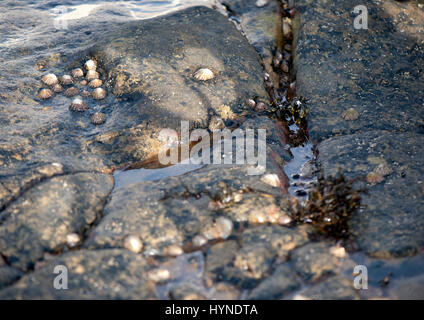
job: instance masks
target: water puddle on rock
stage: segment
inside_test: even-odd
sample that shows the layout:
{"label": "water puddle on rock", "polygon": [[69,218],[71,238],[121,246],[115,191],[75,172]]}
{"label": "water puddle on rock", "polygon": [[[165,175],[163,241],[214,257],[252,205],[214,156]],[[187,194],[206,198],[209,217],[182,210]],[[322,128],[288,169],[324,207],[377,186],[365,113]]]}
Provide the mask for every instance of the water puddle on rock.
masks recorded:
{"label": "water puddle on rock", "polygon": [[[65,21],[68,20],[81,19],[93,14],[99,14],[125,16],[134,19],[147,19],[166,14],[193,6],[201,5],[211,7],[213,0],[156,0],[150,1],[142,0],[140,1],[96,1],[72,2],[67,5],[59,5],[49,9],[50,12],[56,19]],[[44,4],[43,6],[48,6],[48,4]],[[40,7],[39,3],[36,7]]]}
{"label": "water puddle on rock", "polygon": [[143,181],[151,181],[169,177],[182,175],[193,171],[201,168],[205,165],[199,164],[177,164],[168,167],[156,169],[144,169],[144,168],[128,170],[129,171],[118,170],[114,172],[115,185],[115,189],[118,189],[127,186],[127,185]]}

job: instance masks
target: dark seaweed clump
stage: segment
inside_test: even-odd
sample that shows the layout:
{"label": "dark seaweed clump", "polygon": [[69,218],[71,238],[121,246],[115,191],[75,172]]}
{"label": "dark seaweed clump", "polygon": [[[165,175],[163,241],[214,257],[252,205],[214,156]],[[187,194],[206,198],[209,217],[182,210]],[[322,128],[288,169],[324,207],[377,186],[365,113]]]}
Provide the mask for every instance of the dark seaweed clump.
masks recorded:
{"label": "dark seaweed clump", "polygon": [[321,170],[318,174],[318,179],[316,187],[309,193],[309,198],[305,206],[296,211],[293,215],[293,219],[299,223],[307,223],[312,224],[317,227],[319,231],[327,236],[339,239],[345,239],[350,235],[348,223],[355,211],[361,208],[361,194],[368,191],[365,189],[355,189],[354,184],[358,179],[347,179],[340,171],[334,176],[325,177]]}

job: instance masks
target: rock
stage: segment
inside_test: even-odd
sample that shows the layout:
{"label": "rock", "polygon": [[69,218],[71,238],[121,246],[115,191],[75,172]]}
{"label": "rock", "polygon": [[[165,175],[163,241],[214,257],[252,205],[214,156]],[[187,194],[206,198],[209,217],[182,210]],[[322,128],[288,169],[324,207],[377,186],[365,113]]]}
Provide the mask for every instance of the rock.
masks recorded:
{"label": "rock", "polygon": [[80,173],[79,174],[60,176],[49,179],[30,189],[5,210],[0,213],[3,222],[0,226],[0,253],[7,258],[11,266],[26,270],[31,269],[36,261],[42,258],[45,252],[55,252],[63,249],[67,242],[67,234],[72,233],[81,233],[96,221],[113,186],[113,179],[109,176],[100,174]]}
{"label": "rock", "polygon": [[21,277],[22,277],[24,273],[22,271],[4,264],[3,266],[0,266],[0,290],[10,285],[15,282]]}
{"label": "rock", "polygon": [[241,236],[241,242],[243,247],[249,247],[260,246],[266,248],[271,252],[283,259],[286,259],[289,253],[296,248],[305,244],[308,242],[307,235],[301,231],[279,226],[259,226],[245,230]]}
{"label": "rock", "polygon": [[253,300],[272,300],[281,299],[284,295],[297,289],[300,285],[290,269],[287,265],[284,264],[277,267],[275,271],[267,278],[260,283],[256,288],[251,291],[247,298]]}
{"label": "rock", "polygon": [[315,282],[324,276],[337,274],[339,267],[337,258],[330,253],[331,246],[324,242],[319,242],[317,243],[311,243],[297,249],[293,253],[292,258],[294,270],[307,282]]}
{"label": "rock", "polygon": [[[0,299],[84,299],[155,299],[155,295],[147,284],[147,272],[149,265],[145,259],[140,256],[126,250],[112,249],[92,251],[82,250],[68,253],[54,260],[46,266],[21,278],[18,282],[0,292]],[[54,288],[53,281],[58,275],[54,273],[55,266],[65,266],[68,271],[68,290],[59,290]]]}
{"label": "rock", "polygon": [[261,57],[265,70],[275,87],[279,87],[279,77],[272,67],[275,50],[282,51],[283,45],[281,16],[279,14],[278,1],[272,0],[263,6],[257,6],[256,0],[227,0],[224,2],[228,14],[242,31]]}
{"label": "rock", "polygon": [[[263,81],[263,71],[258,55],[239,31],[224,16],[213,10],[205,7],[195,7],[155,19],[124,22],[128,17],[115,24],[108,24],[93,14],[91,18],[70,21],[67,32],[47,32],[54,27],[36,19],[36,24],[43,30],[36,47],[26,48],[23,55],[20,48],[11,47],[5,59],[16,72],[9,72],[0,83],[8,92],[1,93],[0,112],[0,164],[4,170],[0,174],[0,194],[7,193],[6,200],[1,200],[0,207],[4,206],[7,198],[16,196],[3,182],[13,175],[18,175],[29,181],[33,178],[30,169],[42,163],[62,162],[65,172],[93,171],[107,173],[119,165],[145,160],[157,154],[161,145],[157,137],[162,128],[179,129],[181,120],[191,121],[190,126],[207,128],[210,116],[218,116],[227,121],[237,118],[249,108],[245,105],[246,97],[268,98]],[[48,100],[41,102],[35,99],[36,93],[42,88],[41,75],[52,72],[62,74],[83,66],[89,57],[100,61],[97,70],[108,94],[102,101],[105,107],[101,110],[107,117],[107,122],[98,127],[91,125],[89,113],[73,113],[68,111],[69,99],[58,93]],[[212,79],[204,82],[195,80],[192,75],[200,67],[211,68],[216,76]],[[99,104],[91,98],[84,98],[90,110]],[[37,69],[27,65],[29,61],[37,65]],[[49,54],[43,51],[48,47]],[[30,19],[22,13],[24,19]]]}
{"label": "rock", "polygon": [[254,245],[244,246],[237,252],[234,262],[234,267],[240,270],[244,273],[249,277],[255,279],[260,279],[265,277],[269,275],[275,255],[275,253],[267,247],[261,246],[259,243]]}
{"label": "rock", "polygon": [[[194,126],[202,125],[207,126],[208,112],[213,111],[225,120],[234,116],[222,115],[222,108],[228,106],[235,117],[245,109],[244,102],[245,97],[255,95],[266,97],[262,82],[262,72],[257,56],[248,43],[228,20],[216,11],[203,7],[197,7],[188,9],[166,17],[130,23],[106,39],[96,47],[94,55],[98,61],[102,61],[106,69],[115,96],[132,99],[146,97],[137,103],[138,107],[143,109],[143,114],[160,127],[180,128],[180,120],[192,121]],[[211,69],[216,76],[204,83],[195,80],[192,75],[201,67]],[[225,34],[225,42],[217,35]],[[166,114],[175,116],[162,117]]]}
{"label": "rock", "polygon": [[233,262],[238,248],[236,241],[231,240],[219,243],[218,243],[210,247],[207,253],[206,260],[206,269],[207,273],[211,273],[218,274],[220,273],[222,269]]}
{"label": "rock", "polygon": [[389,292],[392,299],[411,300],[424,300],[424,278],[421,274],[421,276],[415,277],[401,281],[395,281],[395,282]]}
{"label": "rock", "polygon": [[[274,205],[279,202],[282,192],[280,188],[274,188],[265,184],[260,188],[261,192],[255,192],[260,176],[248,174],[250,165],[223,164],[219,165],[210,164],[180,176],[169,177],[155,181],[143,181],[123,186],[114,190],[109,201],[104,210],[105,216],[96,227],[84,245],[88,248],[122,247],[122,238],[130,234],[140,236],[145,247],[145,251],[154,254],[163,254],[166,247],[171,244],[182,244],[186,242],[190,242],[207,228],[214,225],[222,215],[215,208],[210,206],[211,200],[217,200],[224,203],[221,212],[226,212],[226,218],[230,218],[232,223],[237,222],[236,207],[243,204],[244,199],[251,195],[257,199],[262,192],[275,197]],[[281,179],[286,178],[280,166],[285,162],[280,156],[289,157],[282,142],[271,134],[267,140],[273,147],[272,151],[267,148],[266,170],[270,172],[277,172]],[[272,122],[264,117],[246,121],[240,128],[271,128],[271,133],[278,130]],[[220,237],[229,235],[229,229],[221,228],[223,232]],[[244,194],[240,202],[240,193]],[[243,190],[252,190],[247,193]]]}
{"label": "rock", "polygon": [[336,276],[328,279],[312,287],[301,292],[294,297],[294,299],[305,300],[359,300],[359,295],[358,291],[353,286],[353,280],[346,278],[342,276]]}
{"label": "rock", "polygon": [[[415,2],[402,3],[379,1],[371,1],[366,4],[369,14],[369,26],[367,30],[356,30],[353,24],[357,14],[351,13],[354,7],[363,3],[344,0],[331,3],[324,1],[301,0],[296,2],[298,13],[295,23],[296,27],[294,65],[296,76],[296,93],[308,99],[308,129],[311,140],[318,142],[333,135],[361,132],[370,130],[407,131],[424,133],[424,115],[422,102],[424,98],[424,90],[420,84],[422,80],[421,67],[424,63],[424,49],[421,44],[424,39],[424,9]],[[343,112],[352,107],[361,117],[354,116],[355,121],[345,121],[340,118]]]}
{"label": "rock", "polygon": [[329,139],[319,144],[319,161],[324,170],[325,174],[335,174],[339,167],[344,169],[344,173],[350,178],[361,177],[371,183],[368,173],[379,174],[380,183],[373,183],[369,185],[369,196],[362,196],[362,203],[368,207],[355,213],[350,225],[351,231],[362,250],[372,256],[382,258],[389,258],[413,255],[417,253],[424,244],[424,236],[421,231],[424,227],[424,219],[421,214],[424,201],[423,191],[424,187],[424,153],[421,147],[424,135],[408,133],[390,133],[386,131],[374,131]]}
{"label": "rock", "polygon": [[[9,170],[5,168],[2,168],[2,173],[0,177],[0,210],[4,208],[8,203],[20,195],[24,191],[39,183],[42,180],[64,173],[64,168],[62,164],[57,162],[52,163],[38,164],[28,167],[22,167],[17,171]],[[0,212],[0,221],[2,221],[1,214]]]}

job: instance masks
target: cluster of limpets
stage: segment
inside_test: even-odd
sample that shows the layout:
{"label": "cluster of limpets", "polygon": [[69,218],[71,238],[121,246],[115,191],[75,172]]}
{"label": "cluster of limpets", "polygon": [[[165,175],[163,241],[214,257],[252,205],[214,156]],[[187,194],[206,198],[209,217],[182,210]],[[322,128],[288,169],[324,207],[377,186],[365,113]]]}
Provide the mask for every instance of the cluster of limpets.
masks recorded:
{"label": "cluster of limpets", "polygon": [[[72,70],[71,75],[66,74],[58,78],[55,74],[51,73],[44,75],[41,80],[49,88],[44,88],[39,92],[38,97],[39,99],[44,100],[51,98],[56,93],[62,93],[67,97],[75,97],[69,106],[69,110],[75,112],[83,112],[89,109],[89,108],[82,98],[92,98],[96,100],[103,100],[106,96],[106,90],[102,88],[103,82],[100,78],[100,74],[97,70],[97,62],[91,59],[85,62],[84,67],[86,71],[85,76],[83,68],[76,68]],[[106,115],[100,112],[96,112],[91,117],[91,122],[96,125],[103,124],[106,120]],[[84,88],[87,84],[89,88],[94,90],[91,92]],[[81,89],[74,85],[76,85],[83,88]]]}

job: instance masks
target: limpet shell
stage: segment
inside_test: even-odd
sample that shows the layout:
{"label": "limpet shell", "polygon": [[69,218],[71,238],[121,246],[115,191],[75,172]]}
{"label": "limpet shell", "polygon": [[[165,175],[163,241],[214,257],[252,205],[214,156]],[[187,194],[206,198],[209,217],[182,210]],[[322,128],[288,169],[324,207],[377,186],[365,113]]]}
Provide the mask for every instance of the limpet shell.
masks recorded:
{"label": "limpet shell", "polygon": [[206,81],[211,79],[214,78],[214,74],[213,71],[208,68],[202,68],[198,70],[193,75],[195,79],[202,81]]}
{"label": "limpet shell", "polygon": [[103,82],[101,82],[103,81],[99,79],[95,79],[91,81],[90,81],[88,85],[91,88],[97,88],[101,86]]}
{"label": "limpet shell", "polygon": [[79,89],[75,87],[70,87],[72,88],[68,88],[64,93],[65,96],[70,97],[78,95],[80,91],[79,90]]}
{"label": "limpet shell", "polygon": [[63,75],[60,79],[61,84],[65,85],[69,85],[73,84],[73,80],[71,76],[69,75]]}
{"label": "limpet shell", "polygon": [[84,89],[81,93],[81,96],[87,98],[91,96],[91,93],[89,91],[85,90]]}
{"label": "limpet shell", "polygon": [[99,73],[97,71],[93,70],[89,70],[86,75],[86,79],[89,81],[91,80],[98,79],[99,77]]}
{"label": "limpet shell", "polygon": [[184,251],[181,246],[174,244],[170,244],[165,250],[165,254],[171,256],[178,256],[183,254],[184,252]]}
{"label": "limpet shell", "polygon": [[350,108],[346,110],[342,113],[342,118],[345,120],[353,121],[357,119],[358,119],[359,115],[358,110],[357,112],[354,108]]}
{"label": "limpet shell", "polygon": [[47,85],[52,86],[58,83],[58,79],[55,74],[51,73],[42,77],[41,81]]}
{"label": "limpet shell", "polygon": [[139,253],[141,252],[143,248],[143,244],[139,237],[134,235],[130,235],[124,238],[124,248],[125,248],[130,251],[135,253]]}
{"label": "limpet shell", "polygon": [[154,269],[148,272],[147,277],[148,275],[148,279],[154,282],[160,282],[168,280],[170,277],[170,273],[167,269],[163,269],[157,268],[159,269]]}
{"label": "limpet shell", "polygon": [[72,102],[70,106],[69,105],[69,110],[72,111],[79,112],[83,112],[87,110],[88,108],[88,106],[79,98],[75,98]]}
{"label": "limpet shell", "polygon": [[280,180],[277,174],[267,174],[263,176],[262,176],[260,180],[264,183],[269,185],[273,187],[277,187],[280,186]]}
{"label": "limpet shell", "polygon": [[57,85],[54,85],[53,90],[55,93],[63,92],[64,88],[59,84],[55,84]]}
{"label": "limpet shell", "polygon": [[366,176],[366,180],[370,185],[374,185],[382,182],[384,179],[383,175],[379,174],[375,172],[371,172]]}
{"label": "limpet shell", "polygon": [[97,67],[97,62],[91,59],[86,61],[84,67],[88,70],[95,70]]}
{"label": "limpet shell", "polygon": [[66,236],[66,243],[68,247],[74,247],[78,245],[80,243],[81,239],[79,235],[75,233],[71,233]]}
{"label": "limpet shell", "polygon": [[44,100],[48,99],[52,97],[53,93],[50,89],[43,89],[39,92],[38,97],[39,99]]}
{"label": "limpet shell", "polygon": [[106,96],[106,91],[102,88],[96,88],[93,92],[92,94],[94,99],[99,100],[104,99]]}
{"label": "limpet shell", "polygon": [[95,112],[91,117],[91,123],[95,125],[99,125],[103,124],[106,120],[106,114],[105,114],[101,112]]}
{"label": "limpet shell", "polygon": [[197,235],[193,238],[192,243],[194,247],[201,247],[208,243],[208,242],[207,238],[202,235]]}
{"label": "limpet shell", "polygon": [[73,69],[72,72],[72,76],[75,78],[83,77],[84,75],[84,73],[82,69],[80,68],[75,68],[77,69]]}

